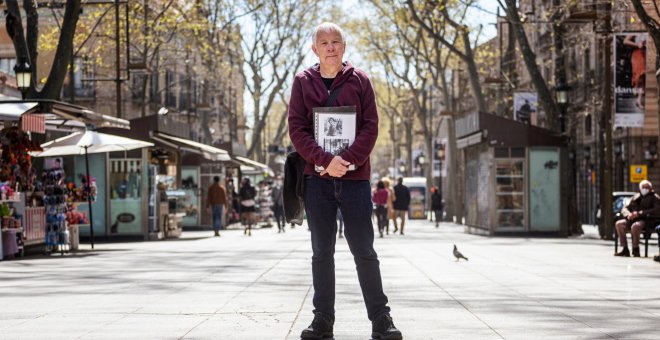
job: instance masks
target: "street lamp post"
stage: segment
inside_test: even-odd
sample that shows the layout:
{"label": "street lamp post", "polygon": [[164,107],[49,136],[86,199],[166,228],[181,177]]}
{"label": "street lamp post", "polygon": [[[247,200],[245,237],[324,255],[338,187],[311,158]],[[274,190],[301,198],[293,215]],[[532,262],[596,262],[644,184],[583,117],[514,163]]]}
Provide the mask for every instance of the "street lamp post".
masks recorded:
{"label": "street lamp post", "polygon": [[565,134],[565,127],[566,107],[568,103],[568,92],[571,88],[561,81],[555,88],[555,96],[556,100],[559,105],[560,109],[560,132],[562,135]]}
{"label": "street lamp post", "polygon": [[423,152],[419,154],[416,159],[420,170],[420,176],[423,177],[424,177],[424,164],[426,163],[426,159]]}
{"label": "street lamp post", "polygon": [[16,77],[16,81],[18,89],[20,90],[22,95],[22,99],[25,99],[27,91],[31,88],[31,81],[32,71],[30,65],[25,61],[21,61],[15,65],[14,69]]}

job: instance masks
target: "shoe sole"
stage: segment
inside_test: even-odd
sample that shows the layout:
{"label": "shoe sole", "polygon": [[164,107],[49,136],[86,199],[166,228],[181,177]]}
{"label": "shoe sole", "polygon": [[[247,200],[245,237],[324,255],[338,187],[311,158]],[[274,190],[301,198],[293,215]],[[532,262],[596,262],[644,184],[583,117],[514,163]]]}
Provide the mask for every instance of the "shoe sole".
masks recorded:
{"label": "shoe sole", "polygon": [[329,339],[334,337],[334,335],[331,331],[331,333],[325,333],[319,336],[314,335],[304,336],[306,335],[301,335],[301,340],[310,340],[325,339]]}
{"label": "shoe sole", "polygon": [[383,336],[382,334],[378,333],[372,333],[371,337],[374,339],[387,340],[401,340],[403,339],[401,334],[393,334],[389,336]]}

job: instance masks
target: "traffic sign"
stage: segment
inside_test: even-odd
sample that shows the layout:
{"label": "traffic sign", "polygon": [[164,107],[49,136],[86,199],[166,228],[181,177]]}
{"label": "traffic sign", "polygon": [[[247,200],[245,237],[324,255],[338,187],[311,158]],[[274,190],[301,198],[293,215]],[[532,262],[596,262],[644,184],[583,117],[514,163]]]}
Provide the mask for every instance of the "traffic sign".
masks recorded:
{"label": "traffic sign", "polygon": [[630,168],[630,182],[633,183],[638,183],[642,181],[647,179],[647,165],[631,165]]}

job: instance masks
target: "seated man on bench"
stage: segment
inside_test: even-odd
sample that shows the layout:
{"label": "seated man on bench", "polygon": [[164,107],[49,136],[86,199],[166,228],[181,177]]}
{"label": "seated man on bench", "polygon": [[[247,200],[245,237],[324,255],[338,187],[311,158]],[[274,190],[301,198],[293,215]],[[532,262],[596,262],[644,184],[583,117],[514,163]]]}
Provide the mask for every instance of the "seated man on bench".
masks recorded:
{"label": "seated man on bench", "polygon": [[615,256],[619,256],[630,257],[630,252],[627,245],[626,233],[630,231],[632,238],[632,253],[634,257],[640,257],[640,251],[639,246],[641,233],[643,232],[647,223],[656,223],[650,218],[658,218],[660,215],[660,197],[653,190],[652,184],[649,180],[644,180],[639,183],[640,192],[634,195],[628,205],[623,208],[621,212],[624,218],[617,221],[615,227],[621,244],[623,248],[619,253],[615,253]]}

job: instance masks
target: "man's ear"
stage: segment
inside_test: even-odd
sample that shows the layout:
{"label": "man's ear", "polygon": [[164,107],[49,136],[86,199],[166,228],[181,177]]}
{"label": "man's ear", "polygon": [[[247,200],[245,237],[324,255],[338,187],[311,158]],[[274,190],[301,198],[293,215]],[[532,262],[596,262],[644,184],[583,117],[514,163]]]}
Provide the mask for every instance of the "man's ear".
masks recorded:
{"label": "man's ear", "polygon": [[318,52],[314,43],[311,46],[313,51],[316,56],[319,56]]}

